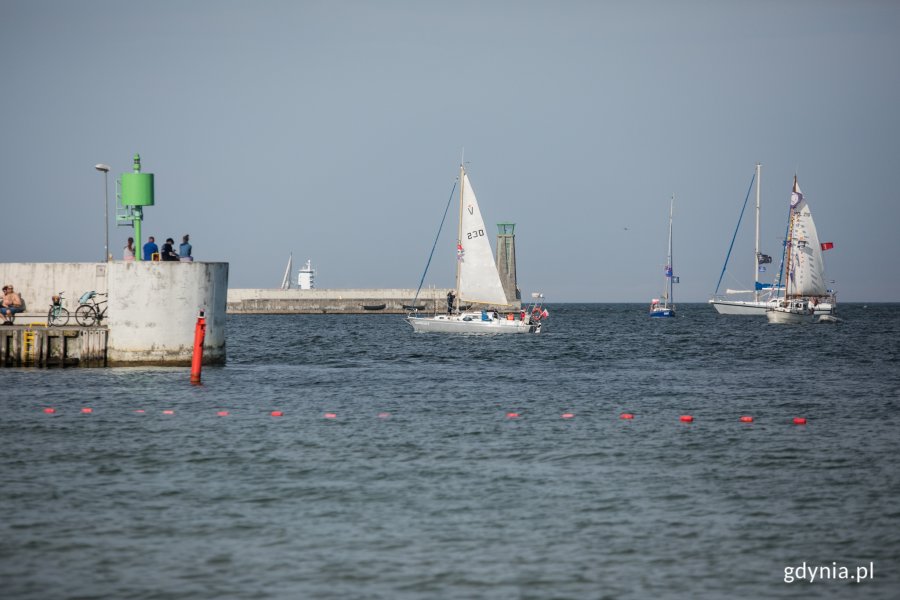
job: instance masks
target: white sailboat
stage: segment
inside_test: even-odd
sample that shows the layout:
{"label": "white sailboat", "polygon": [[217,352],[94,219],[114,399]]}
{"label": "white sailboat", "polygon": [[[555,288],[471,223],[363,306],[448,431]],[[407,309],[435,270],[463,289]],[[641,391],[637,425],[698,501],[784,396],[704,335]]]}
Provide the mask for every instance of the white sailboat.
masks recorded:
{"label": "white sailboat", "polygon": [[[407,315],[407,320],[416,332],[463,333],[488,333],[495,334],[518,333],[538,333],[547,312],[541,307],[540,294],[533,294],[535,301],[529,310],[501,313],[505,309],[513,309],[504,292],[478,203],[464,166],[460,165],[459,221],[457,242],[456,295],[448,298],[448,313],[425,316],[415,311]],[[460,306],[482,305],[485,309],[460,311]]]}
{"label": "white sailboat", "polygon": [[776,305],[767,309],[766,315],[770,323],[794,323],[815,322],[817,317],[824,322],[834,322],[834,296],[827,288],[826,283],[823,250],[824,245],[820,243],[816,228],[809,206],[800,189],[795,175],[791,199],[788,232],[785,249],[784,274],[786,278],[784,297],[779,299]]}
{"label": "white sailboat", "polygon": [[668,236],[668,246],[667,259],[665,269],[665,285],[661,303],[659,299],[654,298],[651,302],[650,309],[650,317],[657,318],[675,317],[675,309],[673,291],[673,285],[676,279],[673,274],[673,251],[672,231],[674,198],[673,194],[670,204]]}
{"label": "white sailboat", "polygon": [[290,279],[292,268],[292,253],[291,251],[285,272],[283,278],[281,285],[281,289],[284,290],[290,289]]}
{"label": "white sailboat", "polygon": [[[718,313],[726,315],[765,316],[767,308],[774,307],[777,301],[776,289],[774,285],[761,283],[759,279],[759,275],[765,264],[769,264],[772,260],[771,256],[761,253],[760,248],[760,188],[761,164],[757,162],[755,175],[756,191],[756,216],[754,263],[754,286],[752,290],[744,290],[726,289],[725,295],[718,294],[718,289],[726,270],[730,249],[717,286],[716,294],[708,301]],[[740,228],[741,219],[739,219],[737,228]],[[752,299],[748,298],[752,293]]]}

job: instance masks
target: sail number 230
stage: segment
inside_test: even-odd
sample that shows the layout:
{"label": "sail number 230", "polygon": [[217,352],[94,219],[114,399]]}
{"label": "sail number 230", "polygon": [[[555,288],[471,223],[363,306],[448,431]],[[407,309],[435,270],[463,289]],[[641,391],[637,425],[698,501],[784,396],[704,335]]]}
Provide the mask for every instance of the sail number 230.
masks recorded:
{"label": "sail number 230", "polygon": [[484,229],[480,229],[470,232],[467,233],[467,239],[471,240],[472,239],[485,236]]}

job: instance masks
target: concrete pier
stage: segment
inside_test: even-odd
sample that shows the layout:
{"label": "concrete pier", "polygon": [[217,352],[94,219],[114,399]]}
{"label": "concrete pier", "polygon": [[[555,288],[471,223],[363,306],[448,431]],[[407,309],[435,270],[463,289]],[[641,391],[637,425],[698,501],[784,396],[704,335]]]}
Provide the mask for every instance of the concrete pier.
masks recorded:
{"label": "concrete pier", "polygon": [[58,366],[78,366],[83,367],[106,366],[107,332],[106,327],[52,327],[29,325],[0,327],[0,366],[6,367],[29,366],[43,367]]}
{"label": "concrete pier", "polygon": [[110,262],[108,278],[109,290],[109,321],[108,362],[110,366],[131,365],[190,365],[193,351],[194,331],[199,311],[203,309],[207,327],[203,350],[203,364],[220,364],[226,361],[225,327],[228,263],[184,262]]}
{"label": "concrete pier", "polygon": [[[59,340],[58,331],[71,329],[76,333],[63,334],[60,342],[67,350],[61,357],[64,364],[82,364],[81,347],[77,349],[78,363],[73,345],[70,349],[68,338],[75,336],[92,340],[85,343],[102,345],[106,364],[112,366],[135,365],[190,366],[193,349],[194,327],[200,310],[204,311],[207,325],[203,357],[203,364],[224,363],[226,358],[225,335],[225,310],[229,264],[206,262],[136,262],[112,261],[107,263],[0,263],[0,281],[14,285],[25,302],[25,311],[17,315],[14,328],[1,327],[14,331],[33,323],[45,324],[52,294],[64,292],[63,306],[71,313],[68,328],[48,328],[47,340]],[[74,317],[79,297],[90,290],[108,294],[105,317],[101,324],[102,342],[86,333],[90,328],[78,327]],[[26,340],[5,335],[8,351],[15,344],[24,345]],[[9,354],[10,363],[19,364],[21,351]],[[86,349],[85,358],[94,356],[94,350]],[[51,352],[46,358],[52,362],[56,356]]]}

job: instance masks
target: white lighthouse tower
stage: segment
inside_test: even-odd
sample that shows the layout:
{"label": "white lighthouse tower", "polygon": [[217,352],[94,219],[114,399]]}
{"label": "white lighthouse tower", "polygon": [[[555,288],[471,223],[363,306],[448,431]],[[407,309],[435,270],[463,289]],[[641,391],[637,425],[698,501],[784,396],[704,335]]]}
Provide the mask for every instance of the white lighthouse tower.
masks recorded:
{"label": "white lighthouse tower", "polygon": [[315,271],[311,266],[311,259],[306,261],[306,263],[303,268],[299,269],[298,274],[298,288],[302,290],[309,290],[315,288]]}

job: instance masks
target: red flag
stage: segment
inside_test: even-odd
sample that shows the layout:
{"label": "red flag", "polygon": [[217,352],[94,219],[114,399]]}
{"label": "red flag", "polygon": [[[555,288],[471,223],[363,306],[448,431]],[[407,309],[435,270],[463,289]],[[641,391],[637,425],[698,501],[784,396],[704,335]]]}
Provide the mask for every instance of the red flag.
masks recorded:
{"label": "red flag", "polygon": [[823,242],[825,243],[821,243],[821,249],[824,251],[832,249],[835,245],[831,242]]}

